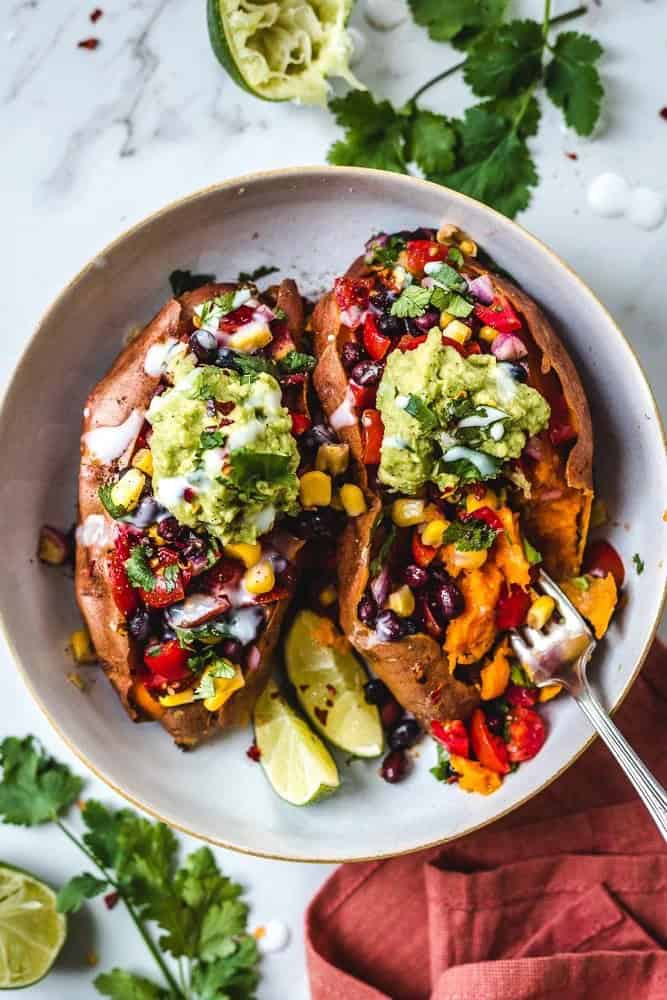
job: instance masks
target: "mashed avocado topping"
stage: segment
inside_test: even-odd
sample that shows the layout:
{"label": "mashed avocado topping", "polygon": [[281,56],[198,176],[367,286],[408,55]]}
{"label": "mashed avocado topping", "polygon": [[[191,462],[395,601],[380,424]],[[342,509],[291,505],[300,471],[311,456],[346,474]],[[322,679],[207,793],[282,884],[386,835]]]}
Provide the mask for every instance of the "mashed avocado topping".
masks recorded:
{"label": "mashed avocado topping", "polygon": [[537,391],[515,378],[512,364],[498,362],[493,355],[474,355],[464,358],[453,348],[442,345],[440,329],[432,329],[425,342],[412,351],[394,351],[389,356],[378,392],[377,405],[385,428],[378,479],[391,489],[413,493],[431,480],[441,489],[457,487],[463,481],[490,479],[500,472],[503,461],[520,456],[528,436],[536,434],[548,425],[550,410],[548,403]]}
{"label": "mashed avocado topping", "polygon": [[153,460],[153,488],[156,499],[184,525],[206,530],[225,544],[233,542],[252,542],[271,529],[278,514],[296,512],[299,486],[296,471],[299,459],[289,413],[282,405],[280,385],[270,374],[261,373],[250,379],[212,366],[193,367],[178,365],[173,387],[153,399],[146,416],[153,428],[150,444]]}

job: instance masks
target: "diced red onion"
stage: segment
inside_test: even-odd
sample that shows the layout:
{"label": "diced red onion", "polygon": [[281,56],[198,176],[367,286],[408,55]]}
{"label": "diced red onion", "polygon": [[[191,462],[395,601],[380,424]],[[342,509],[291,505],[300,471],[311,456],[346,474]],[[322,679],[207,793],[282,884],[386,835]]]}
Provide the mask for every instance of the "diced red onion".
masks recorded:
{"label": "diced red onion", "polygon": [[418,317],[414,320],[415,325],[421,332],[426,333],[434,326],[438,326],[439,320],[439,314],[437,310],[433,309],[429,309],[422,316]]}
{"label": "diced red onion", "polygon": [[491,351],[499,361],[517,361],[527,355],[527,350],[524,343],[519,337],[512,333],[499,332],[491,344]]}
{"label": "diced red onion", "polygon": [[271,322],[276,318],[274,312],[266,305],[262,303],[255,310],[255,318],[259,317],[267,322]]}
{"label": "diced red onion", "polygon": [[489,305],[493,302],[494,296],[494,290],[491,280],[486,273],[468,281],[469,290],[473,297],[484,305]]}
{"label": "diced red onion", "polygon": [[384,247],[387,243],[389,236],[387,233],[379,233],[368,240],[365,244],[365,248],[368,252],[372,252],[376,248]]}
{"label": "diced red onion", "polygon": [[246,659],[246,665],[248,670],[251,671],[255,670],[259,667],[261,659],[261,653],[259,647],[254,644],[249,647]]}
{"label": "diced red onion", "polygon": [[371,593],[379,608],[383,606],[389,594],[391,581],[388,567],[386,565],[373,579],[370,584]]}

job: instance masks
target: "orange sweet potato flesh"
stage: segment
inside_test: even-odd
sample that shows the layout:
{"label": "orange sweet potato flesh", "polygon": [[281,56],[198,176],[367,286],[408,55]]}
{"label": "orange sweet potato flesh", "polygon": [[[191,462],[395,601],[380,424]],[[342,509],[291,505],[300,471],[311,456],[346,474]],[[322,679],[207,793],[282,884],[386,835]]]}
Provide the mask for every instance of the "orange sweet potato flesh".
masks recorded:
{"label": "orange sweet potato flesh", "polygon": [[[126,346],[110,370],[95,387],[87,399],[84,410],[79,481],[79,525],[91,515],[103,517],[109,539],[113,538],[114,523],[99,500],[99,487],[115,473],[127,467],[134,449],[134,440],[118,459],[109,465],[102,464],[87,451],[83,435],[97,427],[117,426],[125,421],[133,410],[146,411],[160,380],[144,372],[145,357],[150,348],[182,333],[191,321],[195,307],[213,296],[237,287],[228,283],[213,283],[170,300],[130,344]],[[107,540],[103,544],[85,545],[76,541],[75,585],[77,600],[99,658],[127,713],[135,722],[143,717],[131,695],[134,677],[142,666],[141,649],[128,634],[124,617],[114,603],[108,574],[107,555],[112,543]],[[246,676],[246,686],[233,696],[218,714],[207,712],[202,702],[166,709],[159,721],[181,747],[191,747],[215,731],[247,718],[270,673],[271,654],[278,640],[280,625],[290,599],[286,598],[267,607],[266,624],[257,642],[261,655],[259,667]],[[303,329],[303,304],[293,281],[284,281],[278,291],[278,300],[287,313],[290,330],[298,337]]]}
{"label": "orange sweet potato flesh", "polygon": [[618,593],[615,579],[610,573],[603,577],[586,576],[587,588],[583,589],[572,581],[561,581],[561,588],[583,617],[587,619],[592,626],[597,639],[601,639],[606,632],[618,600]]}

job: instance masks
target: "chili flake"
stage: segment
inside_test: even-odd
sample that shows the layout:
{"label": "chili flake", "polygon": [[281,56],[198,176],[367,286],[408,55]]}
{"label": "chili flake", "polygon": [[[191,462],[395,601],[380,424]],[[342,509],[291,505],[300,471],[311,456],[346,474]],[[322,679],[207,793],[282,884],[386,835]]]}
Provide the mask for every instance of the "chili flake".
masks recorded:
{"label": "chili flake", "polygon": [[77,47],[84,49],[91,50],[95,50],[99,45],[101,41],[97,38],[93,37],[89,37],[78,42]]}
{"label": "chili flake", "polygon": [[98,7],[91,12],[89,16],[92,23],[96,23],[103,15],[103,10]]}

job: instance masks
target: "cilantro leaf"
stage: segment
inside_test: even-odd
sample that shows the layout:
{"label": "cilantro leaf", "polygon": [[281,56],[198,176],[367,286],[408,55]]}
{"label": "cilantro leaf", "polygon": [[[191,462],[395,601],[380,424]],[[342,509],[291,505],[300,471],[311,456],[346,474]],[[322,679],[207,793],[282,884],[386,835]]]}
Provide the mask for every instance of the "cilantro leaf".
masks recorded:
{"label": "cilantro leaf", "polygon": [[357,165],[402,172],[406,170],[405,148],[407,131],[409,126],[409,112],[396,110],[388,101],[376,102],[368,91],[353,90],[344,97],[332,99],[329,104],[339,126],[345,129],[345,138],[336,142],[329,151],[327,158],[330,163],[337,165]]}
{"label": "cilantro leaf", "polygon": [[474,304],[455,292],[449,292],[439,287],[434,289],[431,298],[431,304],[440,311],[446,311],[455,317],[462,318],[466,318],[473,312]]}
{"label": "cilantro leaf", "polygon": [[220,640],[231,637],[231,633],[228,623],[221,621],[210,621],[198,626],[187,628],[174,626],[180,646],[186,649],[192,648],[197,641],[207,645],[217,644]]}
{"label": "cilantro leaf", "polygon": [[456,269],[445,263],[439,262],[438,270],[430,272],[429,276],[433,279],[434,283],[448,290],[460,292],[466,292],[468,288],[467,281]]}
{"label": "cilantro leaf", "polygon": [[0,762],[3,772],[0,788],[0,814],[5,822],[16,825],[31,826],[54,820],[71,806],[78,797],[82,787],[82,779],[72,774],[66,765],[60,763],[46,753],[32,736],[27,736],[22,739],[7,736],[0,744]]}
{"label": "cilantro leaf", "polygon": [[202,450],[207,450],[219,447],[223,445],[225,440],[225,435],[220,431],[203,431],[200,436],[199,447]]}
{"label": "cilantro leaf", "polygon": [[436,742],[437,761],[436,765],[429,769],[434,778],[441,782],[448,782],[455,774],[451,766],[450,759],[450,754],[442,744]]}
{"label": "cilantro leaf", "polygon": [[535,20],[516,20],[483,33],[469,50],[463,71],[465,81],[478,96],[499,97],[516,94],[535,84],[541,77],[544,39],[541,27]]}
{"label": "cilantro leaf", "polygon": [[645,564],[643,560],[637,552],[632,557],[632,561],[636,569],[637,575],[641,575],[645,568]]}
{"label": "cilantro leaf", "polygon": [[208,283],[215,282],[216,276],[213,274],[202,273],[198,274],[194,273],[188,269],[176,269],[169,274],[169,282],[174,296],[178,297],[187,292],[192,291]]}
{"label": "cilantro leaf", "polygon": [[241,448],[232,452],[230,477],[237,486],[244,486],[258,480],[274,483],[284,479],[290,471],[290,457],[282,454],[256,452],[249,448]]}
{"label": "cilantro leaf", "polygon": [[604,91],[595,65],[604,51],[597,41],[588,35],[575,32],[564,32],[559,34],[551,50],[553,58],[546,70],[545,81],[547,92],[552,102],[562,110],[566,121],[578,134],[586,136],[591,134],[598,119]]}
{"label": "cilantro leaf", "polygon": [[279,361],[279,367],[281,371],[289,374],[293,373],[308,372],[312,371],[316,364],[316,358],[312,355],[294,350],[292,350]]}
{"label": "cilantro leaf", "polygon": [[[213,650],[205,651],[211,654],[206,675],[201,677],[199,684],[194,693],[195,700],[203,700],[214,696],[216,692],[215,678],[232,679],[237,671],[231,662],[223,658],[217,658]],[[190,657],[187,665],[193,669],[197,669],[206,662],[204,657]],[[191,664],[194,659],[198,662],[196,667]]]}
{"label": "cilantro leaf", "polygon": [[449,247],[448,254],[448,259],[457,267],[461,267],[464,263],[464,256],[457,246],[453,245]]}
{"label": "cilantro leaf", "polygon": [[233,951],[226,957],[205,965],[198,965],[193,974],[192,984],[199,1000],[253,1000],[259,979],[256,969],[258,958],[257,944],[252,937],[246,935],[235,944]]}
{"label": "cilantro leaf", "polygon": [[83,841],[96,860],[102,867],[109,868],[115,867],[118,853],[118,840],[120,827],[123,816],[123,810],[113,811],[109,809],[97,800],[87,800],[82,811],[82,818],[87,831],[83,836]]}
{"label": "cilantro leaf", "polygon": [[524,687],[534,687],[528,676],[524,668],[516,662],[511,665],[510,678],[512,684]]}
{"label": "cilantro leaf", "polygon": [[150,821],[129,810],[121,810],[117,828],[117,849],[114,864],[118,881],[130,894],[135,907],[145,918],[152,916],[157,900],[171,894],[178,845],[173,832],[163,823]]}
{"label": "cilantro leaf", "polygon": [[442,540],[443,544],[454,544],[459,551],[477,551],[490,548],[493,544],[498,533],[495,529],[481,520],[471,519],[467,521],[454,521],[447,527]]}
{"label": "cilantro leaf", "polygon": [[271,359],[260,356],[247,355],[240,353],[236,353],[233,360],[234,369],[239,372],[244,377],[252,379],[256,374],[265,373],[277,377],[277,371],[275,363]]}
{"label": "cilantro leaf", "polygon": [[420,397],[413,394],[409,394],[408,401],[404,411],[420,422],[425,430],[430,430],[437,426],[437,418]]}
{"label": "cilantro leaf", "polygon": [[407,151],[407,160],[416,162],[426,176],[444,175],[455,167],[455,149],[456,134],[445,117],[426,110],[416,109],[412,114]]}
{"label": "cilantro leaf", "polygon": [[108,888],[109,884],[106,880],[102,880],[88,873],[71,878],[66,885],[61,888],[57,895],[57,910],[61,913],[71,913],[78,912],[86,899],[94,898]]}
{"label": "cilantro leaf", "polygon": [[398,235],[390,235],[387,239],[384,245],[379,245],[372,241],[371,246],[371,250],[372,258],[371,263],[385,267],[391,266],[395,264],[401,252],[406,248],[407,244],[406,240],[402,237]]}
{"label": "cilantro leaf", "polygon": [[171,994],[148,979],[114,967],[110,972],[102,973],[95,978],[94,985],[99,993],[114,1000],[170,1000]]}
{"label": "cilantro leaf", "polygon": [[125,507],[115,504],[112,498],[113,483],[107,483],[100,486],[98,492],[99,499],[110,516],[115,519],[119,519],[127,515],[128,511]]}
{"label": "cilantro leaf", "polygon": [[260,265],[251,272],[240,271],[237,278],[238,283],[242,284],[253,283],[262,278],[270,275],[279,271],[280,267],[275,266]]}
{"label": "cilantro leaf", "polygon": [[140,588],[146,591],[152,591],[155,586],[156,580],[150,565],[147,553],[143,546],[137,545],[132,550],[130,556],[125,562],[125,566],[129,581],[132,586]]}
{"label": "cilantro leaf", "polygon": [[508,0],[408,0],[415,23],[427,28],[430,37],[435,41],[451,41],[464,32],[477,31],[500,23],[508,5]]}
{"label": "cilantro leaf", "polygon": [[431,295],[431,290],[417,285],[411,285],[404,289],[399,298],[394,301],[391,308],[391,315],[402,318],[411,317],[418,317],[424,314],[429,304]]}

